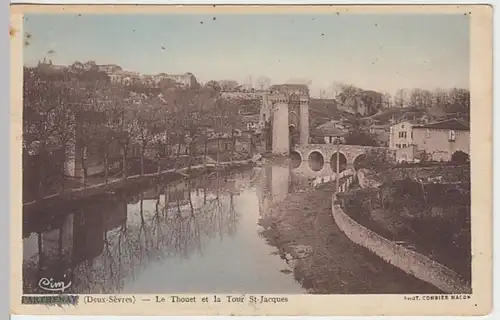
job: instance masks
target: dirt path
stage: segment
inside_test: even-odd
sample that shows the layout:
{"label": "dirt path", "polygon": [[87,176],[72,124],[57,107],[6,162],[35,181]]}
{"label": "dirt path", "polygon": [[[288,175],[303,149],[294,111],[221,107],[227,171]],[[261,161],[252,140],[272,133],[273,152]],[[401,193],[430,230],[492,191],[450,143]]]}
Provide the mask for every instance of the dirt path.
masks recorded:
{"label": "dirt path", "polygon": [[336,225],[331,215],[331,197],[333,190],[328,187],[314,190],[289,195],[287,199],[271,210],[267,216],[262,218],[260,223],[263,228],[262,234],[270,244],[276,247],[280,256],[288,262],[297,280],[311,293],[323,294],[334,293],[344,294],[397,293],[440,293],[439,289],[416,278],[385,262],[364,248],[351,242]]}

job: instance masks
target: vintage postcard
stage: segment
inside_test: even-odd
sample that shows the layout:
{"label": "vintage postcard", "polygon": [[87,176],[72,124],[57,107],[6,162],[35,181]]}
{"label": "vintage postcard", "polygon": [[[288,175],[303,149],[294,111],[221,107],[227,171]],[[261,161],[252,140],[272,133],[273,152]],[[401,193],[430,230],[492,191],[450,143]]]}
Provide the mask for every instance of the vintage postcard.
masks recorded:
{"label": "vintage postcard", "polygon": [[12,5],[11,10],[11,216],[11,312],[17,314],[142,315],[485,315],[492,309],[492,7],[484,6],[211,6]]}

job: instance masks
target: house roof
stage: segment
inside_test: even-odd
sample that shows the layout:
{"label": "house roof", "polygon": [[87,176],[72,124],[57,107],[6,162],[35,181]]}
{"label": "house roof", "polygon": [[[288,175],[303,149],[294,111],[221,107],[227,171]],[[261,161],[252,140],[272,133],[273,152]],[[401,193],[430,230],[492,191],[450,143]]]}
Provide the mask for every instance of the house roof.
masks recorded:
{"label": "house roof", "polygon": [[459,130],[463,130],[467,131],[470,130],[469,125],[457,119],[449,119],[443,121],[431,123],[420,125],[414,125],[413,128],[438,129]]}
{"label": "house roof", "polygon": [[387,129],[391,126],[390,125],[384,124],[375,124],[371,125],[371,128],[376,129]]}
{"label": "house roof", "polygon": [[343,136],[348,133],[347,132],[347,131],[337,128],[336,126],[338,123],[338,121],[333,120],[321,125],[316,128],[316,132],[322,134],[330,136]]}

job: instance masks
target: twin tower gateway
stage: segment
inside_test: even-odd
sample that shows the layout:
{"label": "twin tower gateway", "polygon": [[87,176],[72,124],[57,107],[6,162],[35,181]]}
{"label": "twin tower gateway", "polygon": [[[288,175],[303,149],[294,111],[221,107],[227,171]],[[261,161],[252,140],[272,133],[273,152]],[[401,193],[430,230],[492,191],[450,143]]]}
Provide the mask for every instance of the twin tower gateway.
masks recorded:
{"label": "twin tower gateway", "polygon": [[297,144],[304,145],[309,144],[309,91],[306,85],[285,84],[271,86],[267,92],[263,94],[260,118],[260,122],[264,128],[263,132],[265,136],[266,145],[266,149],[274,154],[284,156],[288,156],[293,149]]}

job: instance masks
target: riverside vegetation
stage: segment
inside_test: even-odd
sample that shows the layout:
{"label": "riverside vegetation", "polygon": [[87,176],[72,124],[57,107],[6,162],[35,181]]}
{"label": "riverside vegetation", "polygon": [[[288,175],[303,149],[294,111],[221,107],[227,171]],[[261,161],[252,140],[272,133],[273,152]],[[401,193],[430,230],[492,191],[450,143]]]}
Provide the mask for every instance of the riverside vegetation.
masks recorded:
{"label": "riverside vegetation", "polygon": [[[403,178],[397,172],[385,171],[381,173],[386,179],[378,188],[359,188],[359,184],[353,184],[350,191],[338,196],[345,212],[359,223],[387,238],[425,255],[457,272],[467,281],[471,282],[471,248],[470,217],[471,207],[470,184],[470,166],[460,166],[446,168],[447,179],[427,183],[418,181],[409,177]],[[434,177],[442,177],[443,165],[434,168]],[[453,171],[460,180],[452,178]],[[415,171],[416,167],[409,169]]]}

